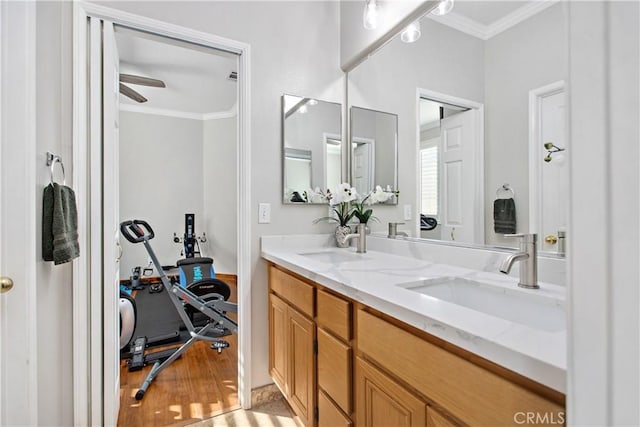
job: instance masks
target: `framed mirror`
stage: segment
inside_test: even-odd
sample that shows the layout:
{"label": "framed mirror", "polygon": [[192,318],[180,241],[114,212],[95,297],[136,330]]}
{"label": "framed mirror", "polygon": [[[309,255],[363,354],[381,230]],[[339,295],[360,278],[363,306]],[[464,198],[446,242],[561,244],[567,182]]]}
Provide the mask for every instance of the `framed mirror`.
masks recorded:
{"label": "framed mirror", "polygon": [[[382,222],[405,220],[405,230],[413,237],[443,240],[475,245],[516,246],[518,241],[504,237],[509,233],[538,232],[541,252],[562,253],[557,243],[566,223],[566,205],[568,198],[566,151],[564,92],[568,74],[566,44],[566,5],[562,2],[539,2],[534,6],[516,1],[495,2],[479,0],[472,2],[456,2],[452,12],[444,17],[427,14],[418,20],[420,37],[412,43],[403,42],[399,34],[348,73],[348,97],[350,105],[380,111],[392,111],[398,115],[398,183],[403,207],[385,213]],[[513,206],[505,217],[501,217],[501,206]]]}
{"label": "framed mirror", "polygon": [[[397,191],[397,144],[398,118],[396,114],[357,107],[350,107],[351,157],[351,183],[359,194],[366,195],[379,186],[388,191]],[[397,197],[392,197],[384,204],[397,204]]]}
{"label": "framed mirror", "polygon": [[326,202],[312,197],[315,189],[324,190],[337,187],[341,180],[342,150],[341,121],[341,104],[318,100],[314,98],[289,95],[284,94],[282,98],[283,172],[283,203],[290,204],[325,204]]}

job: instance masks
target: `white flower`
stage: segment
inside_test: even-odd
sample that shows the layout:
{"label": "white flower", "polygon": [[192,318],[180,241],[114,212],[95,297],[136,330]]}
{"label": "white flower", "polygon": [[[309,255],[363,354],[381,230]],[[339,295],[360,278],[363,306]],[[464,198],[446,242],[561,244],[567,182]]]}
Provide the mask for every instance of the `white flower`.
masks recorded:
{"label": "white flower", "polygon": [[378,203],[383,203],[390,199],[394,193],[389,190],[383,190],[381,186],[377,185],[374,191],[371,192],[369,197],[366,202],[371,205]]}
{"label": "white flower", "polygon": [[314,188],[316,189],[311,189],[307,190],[308,197],[308,201],[311,203],[323,203],[327,201],[327,195],[323,192],[321,191],[319,187]]}
{"label": "white flower", "polygon": [[330,204],[333,205],[349,202],[357,199],[357,194],[356,190],[347,183],[343,183],[338,186],[338,188],[331,192],[332,196],[330,199]]}

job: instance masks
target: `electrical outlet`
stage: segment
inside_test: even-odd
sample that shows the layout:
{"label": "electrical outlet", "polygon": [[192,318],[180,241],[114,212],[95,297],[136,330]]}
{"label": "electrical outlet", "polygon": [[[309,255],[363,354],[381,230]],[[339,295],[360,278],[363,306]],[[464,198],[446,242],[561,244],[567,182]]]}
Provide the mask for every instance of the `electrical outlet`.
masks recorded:
{"label": "electrical outlet", "polygon": [[271,207],[270,203],[260,203],[259,206],[259,212],[258,223],[263,224],[272,222],[271,221]]}
{"label": "electrical outlet", "polygon": [[412,205],[404,205],[404,220],[411,220],[412,218]]}

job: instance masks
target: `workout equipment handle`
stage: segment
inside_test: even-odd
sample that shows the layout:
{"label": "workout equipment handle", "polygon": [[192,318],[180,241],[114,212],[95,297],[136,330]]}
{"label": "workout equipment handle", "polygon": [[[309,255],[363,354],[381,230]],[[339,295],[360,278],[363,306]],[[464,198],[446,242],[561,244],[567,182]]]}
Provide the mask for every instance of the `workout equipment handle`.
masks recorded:
{"label": "workout equipment handle", "polygon": [[122,234],[129,242],[134,243],[139,243],[144,241],[153,239],[155,235],[150,225],[146,221],[140,220],[129,220],[121,223],[120,226],[120,230]]}

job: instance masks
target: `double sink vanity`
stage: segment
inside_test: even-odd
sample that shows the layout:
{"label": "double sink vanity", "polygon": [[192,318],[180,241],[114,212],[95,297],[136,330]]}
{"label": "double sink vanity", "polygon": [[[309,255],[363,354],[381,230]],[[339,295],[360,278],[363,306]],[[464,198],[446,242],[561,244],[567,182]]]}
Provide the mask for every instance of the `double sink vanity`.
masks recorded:
{"label": "double sink vanity", "polygon": [[262,256],[269,264],[270,374],[306,426],[371,425],[443,426],[456,425],[516,425],[533,413],[538,424],[562,424],[564,420],[564,401],[566,369],[565,287],[546,282],[562,276],[561,260],[540,257],[540,289],[518,288],[518,277],[499,274],[500,265],[512,252],[495,249],[486,251],[371,235],[367,237],[367,253],[357,253],[355,247],[337,249],[332,235],[307,235],[302,236],[266,236],[262,238]]}

